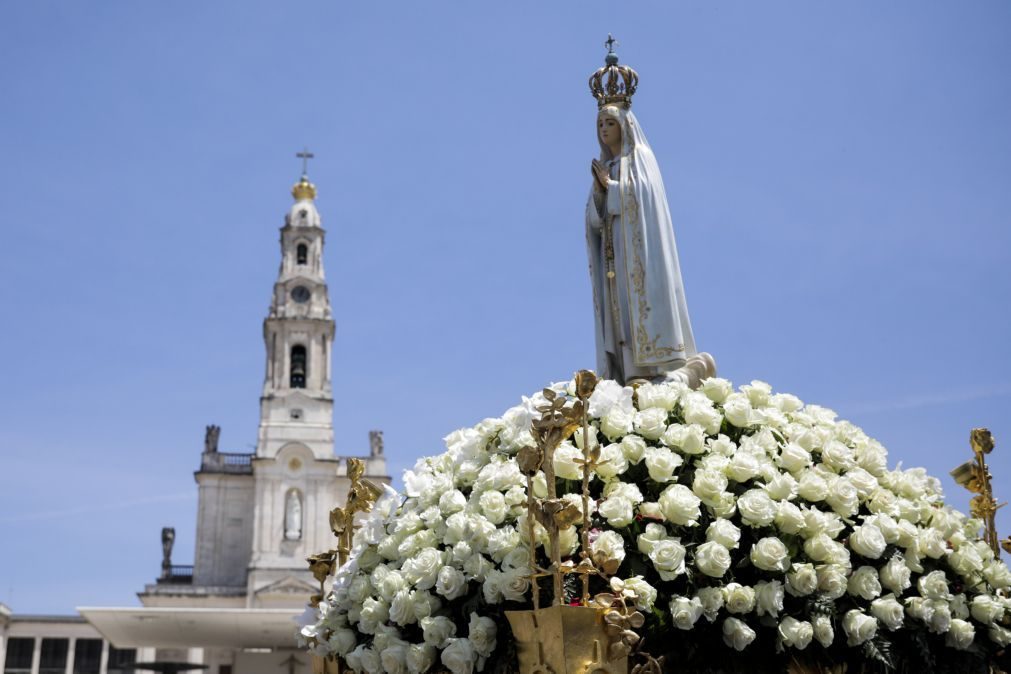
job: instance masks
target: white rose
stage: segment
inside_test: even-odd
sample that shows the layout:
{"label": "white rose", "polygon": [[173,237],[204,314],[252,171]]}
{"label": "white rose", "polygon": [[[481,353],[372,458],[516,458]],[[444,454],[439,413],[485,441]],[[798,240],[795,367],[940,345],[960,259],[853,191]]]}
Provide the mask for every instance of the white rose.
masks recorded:
{"label": "white rose", "polygon": [[668,538],[656,542],[648,555],[654,566],[657,570],[662,580],[667,581],[672,580],[685,572],[685,557],[686,551],[676,538]]}
{"label": "white rose", "polygon": [[877,631],[877,621],[874,617],[866,615],[859,610],[855,609],[846,612],[842,621],[842,627],[847,636],[847,645],[854,646],[862,644],[875,636]]}
{"label": "white rose", "polygon": [[735,582],[726,585],[723,589],[725,606],[730,613],[740,614],[744,614],[748,613],[754,609],[756,600],[756,591],[751,587],[742,585]]}
{"label": "white rose", "polygon": [[818,579],[817,574],[813,565],[809,563],[803,563],[799,564],[794,564],[787,575],[787,584],[786,588],[789,593],[794,596],[806,596],[811,594],[818,588]]}
{"label": "white rose", "polygon": [[996,624],[989,626],[988,635],[992,641],[1002,647],[1005,647],[1011,644],[1011,630],[1007,629]]}
{"label": "white rose", "polygon": [[631,432],[633,427],[634,414],[633,410],[615,406],[605,415],[601,419],[600,430],[608,439],[613,441]]}
{"label": "white rose", "polygon": [[817,615],[812,618],[812,625],[815,639],[824,647],[828,648],[834,640],[834,631],[831,620],[825,615]]}
{"label": "white rose", "polygon": [[620,443],[621,448],[626,459],[632,464],[637,464],[642,461],[646,448],[646,444],[644,439],[637,435],[626,435]]}
{"label": "white rose", "polygon": [[868,600],[874,599],[881,594],[882,588],[879,578],[877,569],[871,566],[860,566],[850,577],[847,589],[849,594]]}
{"label": "white rose", "polygon": [[463,573],[451,566],[443,566],[439,571],[435,588],[437,593],[451,600],[461,596],[467,591],[468,587],[466,578]]}
{"label": "white rose", "polygon": [[702,602],[696,596],[690,599],[686,597],[677,597],[671,602],[670,609],[674,624],[678,629],[685,630],[690,630],[698,620],[703,612]]}
{"label": "white rose", "polygon": [[358,626],[359,631],[366,634],[373,634],[378,625],[386,622],[389,617],[389,605],[383,600],[372,597],[368,597],[363,601]]}
{"label": "white rose", "polygon": [[380,651],[380,660],[384,671],[388,674],[407,674],[408,670],[407,661],[407,642],[399,640],[388,645]]}
{"label": "white rose", "polygon": [[755,477],[759,474],[761,468],[757,457],[742,448],[734,454],[725,469],[727,475],[736,482],[741,483],[745,482]]}
{"label": "white rose", "polygon": [[972,617],[984,625],[990,625],[994,623],[1003,616],[1004,610],[1004,606],[991,595],[981,594],[974,597],[970,605],[970,609]]}
{"label": "white rose", "polygon": [[811,454],[806,449],[795,443],[789,443],[781,449],[777,462],[784,469],[792,473],[796,473],[811,465],[812,461]]}
{"label": "white rose", "polygon": [[731,557],[728,549],[722,545],[714,541],[710,541],[697,546],[695,553],[695,565],[701,572],[710,577],[719,578],[723,576],[729,568],[731,564]]}
{"label": "white rose", "polygon": [[682,425],[678,424],[671,424],[660,438],[662,443],[680,449],[684,454],[693,455],[702,453],[705,449],[705,430],[697,424]]}
{"label": "white rose", "polygon": [[783,610],[785,597],[784,585],[779,580],[775,580],[770,582],[760,581],[755,585],[757,612],[758,616],[769,615],[775,617]]}
{"label": "white rose", "polygon": [[620,564],[625,558],[625,551],[624,542],[620,534],[614,531],[604,531],[597,536],[590,546],[590,551],[593,559],[602,565],[606,561],[615,560]]}
{"label": "white rose", "polygon": [[655,447],[646,447],[644,458],[650,478],[654,481],[660,483],[671,482],[674,471],[683,463],[682,457],[665,448]]}
{"label": "white rose", "polygon": [[911,571],[901,555],[895,555],[880,569],[879,574],[882,585],[897,595],[901,595],[911,584]]}
{"label": "white rose", "polygon": [[652,550],[656,543],[667,538],[667,531],[665,525],[653,523],[648,523],[645,528],[643,533],[637,537],[637,548],[640,553],[648,556]]}
{"label": "white rose", "polygon": [[722,631],[724,643],[738,651],[741,651],[749,645],[756,637],[755,631],[742,621],[733,617],[729,617],[724,620]]}
{"label": "white rose", "polygon": [[470,640],[465,638],[452,638],[441,654],[441,661],[452,674],[472,674],[475,668],[475,664],[477,657],[474,647]]}
{"label": "white rose", "polygon": [[859,502],[859,497],[856,488],[844,477],[839,477],[831,481],[825,500],[836,513],[843,517],[849,517],[856,513]]}
{"label": "white rose", "polygon": [[920,595],[926,599],[937,600],[949,599],[951,595],[948,590],[948,581],[943,571],[938,570],[922,576],[918,580],[917,585]]}
{"label": "white rose", "polygon": [[860,555],[869,559],[878,559],[883,554],[887,544],[881,531],[876,525],[863,523],[863,525],[855,527],[849,538],[849,547]]}
{"label": "white rose", "polygon": [[707,587],[699,589],[696,596],[700,601],[702,605],[704,614],[709,622],[714,622],[716,619],[720,610],[724,604],[722,589],[717,587]]}
{"label": "white rose", "polygon": [[729,549],[734,549],[738,547],[741,534],[741,530],[728,519],[716,518],[709,526],[706,531],[706,539],[709,541],[715,541],[720,544]]}
{"label": "white rose", "polygon": [[647,502],[639,505],[638,508],[638,514],[647,519],[662,521],[664,517],[657,502]]}
{"label": "white rose", "polygon": [[735,394],[723,403],[723,413],[727,421],[734,426],[741,428],[745,428],[755,422],[757,416],[746,398],[742,396],[739,397]]}
{"label": "white rose", "polygon": [[636,396],[639,407],[643,409],[650,408],[660,408],[666,411],[673,410],[679,400],[682,391],[682,387],[675,386],[669,383],[660,383],[658,384],[646,383],[636,388]]}
{"label": "white rose", "polygon": [[508,513],[508,507],[504,495],[495,489],[482,493],[478,501],[479,505],[484,516],[492,523],[497,525],[502,523]]}
{"label": "white rose", "polygon": [[733,391],[732,384],[728,380],[720,378],[708,378],[701,383],[699,390],[707,396],[712,401],[716,403],[722,403]]}
{"label": "white rose", "polygon": [[346,661],[350,668],[358,672],[377,672],[382,671],[381,661],[378,653],[362,644],[346,655]]}
{"label": "white rose", "polygon": [[635,605],[641,611],[651,611],[657,598],[657,590],[653,587],[640,576],[634,576],[623,581],[623,590],[633,593]]}
{"label": "white rose", "polygon": [[[372,591],[372,586],[367,577],[357,576],[351,582],[348,588],[348,597],[352,602],[360,604]],[[382,592],[378,587],[377,591]]]}
{"label": "white rose", "polygon": [[575,446],[566,442],[558,446],[553,455],[553,465],[557,477],[570,480],[582,480],[582,467],[580,463],[583,459],[583,454],[581,450]]}
{"label": "white rose", "polygon": [[947,632],[950,628],[952,617],[949,602],[944,599],[939,599],[935,600],[924,600],[928,607],[924,612],[928,617],[926,621],[929,630],[934,633],[939,634]]}
{"label": "white rose", "polygon": [[493,563],[480,553],[473,553],[463,564],[463,569],[468,578],[482,582],[485,580],[487,574],[493,567]]}
{"label": "white rose", "polygon": [[415,616],[412,607],[411,592],[407,590],[400,590],[393,598],[390,604],[389,615],[389,620],[396,624],[404,626],[415,622]]}
{"label": "white rose", "polygon": [[616,528],[622,528],[628,526],[635,519],[634,506],[632,502],[619,496],[606,498],[598,507],[598,513],[607,520],[608,524]]}
{"label": "white rose", "polygon": [[609,444],[602,449],[595,470],[596,474],[602,478],[607,479],[613,478],[625,473],[628,469],[629,463],[622,450],[622,445],[618,444]]}
{"label": "white rose", "polygon": [[355,647],[357,642],[355,631],[345,628],[340,628],[333,631],[328,641],[329,648],[339,656],[342,657],[346,656],[349,651]]}
{"label": "white rose", "polygon": [[825,564],[817,567],[818,583],[819,589],[831,599],[838,599],[846,594],[848,585],[847,568],[834,564]]}
{"label": "white rose", "polygon": [[828,494],[829,488],[826,480],[812,470],[808,470],[801,475],[798,484],[798,495],[808,501],[814,503],[824,500]]}
{"label": "white rose", "polygon": [[456,627],[452,620],[443,616],[422,618],[419,622],[421,626],[423,635],[424,642],[436,648],[442,648],[448,640],[456,635]]}
{"label": "white rose", "polygon": [[412,644],[408,646],[407,651],[406,662],[408,671],[412,674],[421,674],[425,672],[435,664],[436,658],[436,648],[426,643]]}
{"label": "white rose", "polygon": [[779,473],[766,483],[765,489],[771,498],[778,501],[786,501],[795,497],[797,493],[798,485],[797,481],[788,473]]}
{"label": "white rose", "polygon": [[777,528],[784,533],[789,534],[797,534],[804,530],[805,526],[805,518],[800,508],[794,504],[788,501],[780,501],[777,505],[776,513],[774,517],[774,522]]}
{"label": "white rose", "polygon": [[848,470],[856,465],[853,449],[838,441],[831,440],[822,447],[821,453],[822,463],[837,472],[841,473]]}
{"label": "white rose", "polygon": [[757,568],[767,571],[786,572],[791,564],[788,551],[784,543],[778,537],[765,537],[755,543],[750,552],[750,559]]}
{"label": "white rose", "polygon": [[680,525],[695,526],[701,514],[699,506],[701,501],[687,486],[676,484],[667,487],[661,494],[658,501],[661,511],[667,520]]}
{"label": "white rose", "polygon": [[966,543],[961,545],[948,555],[948,563],[956,572],[965,577],[980,573],[984,566],[982,557],[977,549],[971,544]]}
{"label": "white rose", "polygon": [[925,529],[920,531],[916,541],[916,546],[919,552],[933,559],[938,559],[947,553],[947,545],[940,531],[933,529]]}
{"label": "white rose", "polygon": [[696,424],[703,428],[707,434],[717,434],[722,424],[722,416],[705,398],[702,402],[698,402],[694,399],[685,405],[683,410],[686,423]]}
{"label": "white rose", "polygon": [[767,526],[773,522],[777,508],[775,503],[762,489],[750,489],[737,498],[737,507],[742,517],[743,523],[752,526]]}
{"label": "white rose", "polygon": [[971,645],[975,636],[975,629],[972,624],[964,620],[955,618],[951,622],[950,628],[946,634],[946,645],[961,650],[967,650]]}
{"label": "white rose", "polygon": [[471,612],[468,628],[468,637],[478,654],[484,657],[490,657],[496,646],[496,638],[497,628],[495,622],[491,618],[479,616],[476,612]]}
{"label": "white rose", "polygon": [[429,589],[435,585],[443,561],[441,552],[433,548],[426,548],[404,562],[401,571],[406,581],[412,584],[418,589]]}
{"label": "white rose", "polygon": [[719,434],[716,438],[711,438],[707,440],[707,445],[710,453],[704,458],[709,459],[719,457],[725,458],[734,456],[738,446],[727,436],[723,434]]}
{"label": "white rose", "polygon": [[635,414],[634,421],[634,425],[638,434],[650,440],[658,440],[666,430],[667,426],[666,422],[668,413],[667,410],[656,407],[650,407],[641,410]]}
{"label": "white rose", "polygon": [[904,621],[904,610],[902,604],[897,601],[894,595],[890,594],[871,602],[871,612],[888,630],[893,631],[900,628]]}
{"label": "white rose", "polygon": [[616,407],[628,410],[633,409],[633,387],[626,387],[615,381],[606,379],[598,382],[589,399],[589,414],[594,417],[604,417]]}
{"label": "white rose", "polygon": [[466,506],[467,500],[461,491],[455,489],[442,494],[439,499],[439,508],[444,518],[452,514],[463,510]]}
{"label": "white rose", "polygon": [[699,469],[694,474],[692,486],[692,490],[706,505],[715,506],[719,504],[728,486],[728,479],[723,473],[712,470],[703,469]]}
{"label": "white rose", "polygon": [[814,635],[814,630],[811,623],[787,616],[780,623],[778,629],[779,636],[784,646],[795,648],[799,650],[805,649],[810,643]]}

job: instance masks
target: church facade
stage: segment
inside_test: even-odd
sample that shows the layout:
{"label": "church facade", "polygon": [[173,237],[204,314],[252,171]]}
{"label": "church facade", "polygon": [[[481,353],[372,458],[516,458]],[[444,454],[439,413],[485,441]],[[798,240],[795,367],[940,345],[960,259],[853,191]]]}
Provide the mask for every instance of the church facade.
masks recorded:
{"label": "church facade", "polygon": [[[328,521],[329,510],[347,498],[346,458],[334,453],[331,359],[335,329],[323,267],[324,230],[315,203],[316,189],[304,174],[292,190],[294,201],[280,230],[281,262],[263,332],[266,354],[257,444],[254,454],[218,451],[219,427],[208,426],[196,480],[198,487],[198,510],[193,565],[174,564],[171,555],[175,532],[169,528],[162,530],[163,560],[160,576],[138,593],[141,607],[79,607],[80,616],[21,616],[0,605],[0,657],[4,674],[115,674],[129,661],[186,663],[216,674],[309,673],[309,658],[296,649],[294,616],[299,615],[318,586],[307,569],[306,556],[336,546]],[[367,477],[377,483],[389,482],[381,432],[372,430],[364,460]]]}

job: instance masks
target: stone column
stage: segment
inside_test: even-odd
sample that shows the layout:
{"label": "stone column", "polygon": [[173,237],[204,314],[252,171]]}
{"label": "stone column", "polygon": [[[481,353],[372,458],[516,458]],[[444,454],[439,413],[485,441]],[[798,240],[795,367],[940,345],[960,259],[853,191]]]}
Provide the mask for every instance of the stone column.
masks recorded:
{"label": "stone column", "polygon": [[99,674],[107,674],[109,655],[109,642],[103,638],[100,659],[100,669]]}
{"label": "stone column", "polygon": [[65,668],[65,674],[73,674],[74,670],[76,643],[76,637],[69,637],[68,650]]}
{"label": "stone column", "polygon": [[31,674],[39,674],[41,652],[41,645],[42,637],[34,637],[34,643],[31,670]]}

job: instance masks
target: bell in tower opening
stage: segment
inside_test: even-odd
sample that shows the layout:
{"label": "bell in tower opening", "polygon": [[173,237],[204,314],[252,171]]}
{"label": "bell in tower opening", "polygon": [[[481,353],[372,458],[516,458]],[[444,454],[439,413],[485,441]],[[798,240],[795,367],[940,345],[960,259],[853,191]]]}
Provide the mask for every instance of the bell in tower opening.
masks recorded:
{"label": "bell in tower opening", "polygon": [[305,388],[307,368],[306,367],[306,348],[302,345],[294,345],[291,350],[291,367],[290,384],[291,388]]}

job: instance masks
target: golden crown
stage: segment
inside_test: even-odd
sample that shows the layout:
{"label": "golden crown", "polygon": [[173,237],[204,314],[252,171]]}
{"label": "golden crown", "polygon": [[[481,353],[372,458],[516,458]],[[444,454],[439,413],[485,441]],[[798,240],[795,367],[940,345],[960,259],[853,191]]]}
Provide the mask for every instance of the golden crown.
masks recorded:
{"label": "golden crown", "polygon": [[292,195],[296,201],[307,199],[313,201],[316,197],[316,187],[308,180],[307,176],[303,174],[299,182],[294,185],[292,189]]}
{"label": "golden crown", "polygon": [[589,86],[592,94],[597,100],[599,109],[613,103],[627,108],[631,106],[631,100],[636,90],[638,82],[638,75],[632,68],[619,64],[618,56],[613,52],[614,39],[610,34],[606,44],[608,52],[605,59],[605,65],[592,74],[589,79]]}

